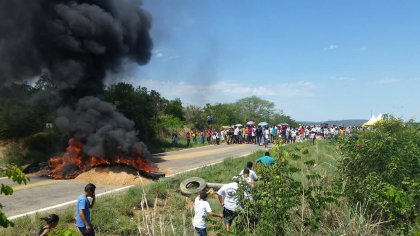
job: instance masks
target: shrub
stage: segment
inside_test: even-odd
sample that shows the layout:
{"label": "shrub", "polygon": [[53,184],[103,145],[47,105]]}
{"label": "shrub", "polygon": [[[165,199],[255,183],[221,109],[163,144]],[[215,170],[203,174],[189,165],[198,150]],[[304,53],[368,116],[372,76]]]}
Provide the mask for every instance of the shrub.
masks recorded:
{"label": "shrub", "polygon": [[64,150],[65,146],[61,147],[62,141],[61,135],[55,130],[53,131],[40,133],[27,137],[23,141],[23,146],[26,151],[25,155],[28,162],[32,163],[33,162],[42,162],[46,161],[50,158],[56,153],[60,151]]}
{"label": "shrub", "polygon": [[24,153],[24,152],[21,145],[17,143],[12,143],[10,144],[9,144],[4,152],[3,162],[6,164],[13,164],[11,165],[21,166],[27,163]]}
{"label": "shrub", "polygon": [[353,204],[360,202],[369,201],[369,206],[368,211],[371,213],[377,212],[378,213],[382,212],[386,220],[390,220],[392,225],[397,225],[407,234],[410,225],[414,223],[419,216],[420,208],[420,134],[413,126],[406,125],[400,120],[391,118],[382,122],[373,129],[357,133],[350,137],[339,140],[339,145],[344,157],[339,164],[339,169],[341,176],[339,182],[345,182],[344,188],[344,192],[349,199]]}
{"label": "shrub", "polygon": [[[257,166],[256,170],[259,175],[259,180],[251,192],[252,200],[245,198],[243,194],[247,187],[241,184],[238,193],[239,200],[242,207],[235,226],[235,234],[240,235],[246,234],[253,235],[285,235],[294,234],[297,232],[308,234],[315,232],[319,225],[323,211],[329,207],[329,203],[337,201],[338,194],[330,190],[324,186],[320,175],[313,169],[315,161],[311,160],[306,161],[302,169],[295,167],[288,162],[290,158],[298,160],[302,158],[296,153],[286,151],[279,145],[272,149],[277,155],[275,164],[271,166],[263,165]],[[304,176],[305,181],[299,181],[300,174]]]}
{"label": "shrub", "polygon": [[79,232],[73,229],[66,227],[57,227],[48,234],[48,235],[53,236],[78,236],[79,234]]}

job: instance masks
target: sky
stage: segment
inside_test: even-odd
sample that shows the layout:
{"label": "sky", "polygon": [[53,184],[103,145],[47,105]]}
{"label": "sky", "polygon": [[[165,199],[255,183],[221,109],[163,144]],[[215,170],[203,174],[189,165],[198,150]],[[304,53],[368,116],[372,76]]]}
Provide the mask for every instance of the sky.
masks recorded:
{"label": "sky", "polygon": [[133,66],[120,75],[124,81],[155,90],[168,99],[180,98],[184,105],[200,105],[231,102],[254,95],[275,103],[277,109],[299,121],[317,121],[347,119],[369,119],[371,114],[390,113],[407,120],[411,118],[420,119],[420,1],[387,1],[359,0],[347,1],[325,0],[301,1],[199,0],[159,0],[144,0],[143,8],[151,14],[153,21],[151,33],[154,44],[153,56],[146,66]]}

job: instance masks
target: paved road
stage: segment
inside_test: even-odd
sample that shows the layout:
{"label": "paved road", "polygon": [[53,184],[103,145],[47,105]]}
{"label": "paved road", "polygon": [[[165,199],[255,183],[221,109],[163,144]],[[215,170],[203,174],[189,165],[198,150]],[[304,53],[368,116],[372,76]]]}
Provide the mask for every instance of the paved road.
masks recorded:
{"label": "paved road", "polygon": [[[14,188],[14,194],[11,196],[0,195],[0,202],[4,205],[3,211],[10,220],[21,215],[47,208],[53,206],[64,206],[72,204],[83,189],[86,183],[70,180],[54,180],[42,177],[32,177],[30,182],[26,185],[18,185],[7,179],[0,179],[0,184],[8,184]],[[154,155],[153,161],[161,168],[163,168],[170,172],[168,176],[188,170],[223,161],[224,158],[243,156],[249,154],[262,148],[261,146],[244,144],[240,145],[224,145],[208,146]],[[129,187],[107,185],[95,184],[97,187],[96,192],[98,196],[106,194],[109,191],[123,191]]]}

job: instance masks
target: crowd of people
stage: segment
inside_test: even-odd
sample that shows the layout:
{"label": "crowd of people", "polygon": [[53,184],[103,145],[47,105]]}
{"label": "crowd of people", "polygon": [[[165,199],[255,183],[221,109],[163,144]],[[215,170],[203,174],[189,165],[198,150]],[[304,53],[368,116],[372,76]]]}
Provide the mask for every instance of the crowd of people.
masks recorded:
{"label": "crowd of people", "polygon": [[[239,176],[234,176],[231,183],[224,184],[217,192],[218,199],[219,203],[223,208],[222,214],[213,212],[207,200],[209,194],[205,191],[201,192],[195,199],[194,206],[194,216],[192,222],[198,236],[207,236],[207,227],[205,219],[206,215],[222,218],[227,231],[230,231],[231,226],[241,207],[237,193],[240,184],[245,187],[244,193],[244,198],[248,200],[252,200],[252,190],[255,185],[255,183],[258,179],[257,173],[252,168],[254,163],[248,161],[244,169],[240,171]],[[274,158],[270,156],[269,152],[265,152],[264,156],[261,157],[256,160],[256,164],[267,165],[273,165],[275,162]]]}
{"label": "crowd of people", "polygon": [[[358,127],[351,127],[320,125],[311,126],[307,125],[301,125],[298,127],[290,127],[286,125],[279,126],[275,125],[269,126],[258,126],[251,125],[247,126],[235,126],[231,128],[215,129],[207,129],[202,131],[198,131],[194,129],[186,132],[185,136],[188,147],[193,143],[209,144],[218,145],[223,143],[230,144],[254,144],[267,146],[268,143],[272,143],[276,140],[284,140],[285,143],[289,143],[300,142],[308,140],[314,142],[316,138],[331,139],[341,136],[345,136],[351,135],[352,131]],[[174,133],[172,136],[172,143],[176,145],[178,144],[178,135]]]}

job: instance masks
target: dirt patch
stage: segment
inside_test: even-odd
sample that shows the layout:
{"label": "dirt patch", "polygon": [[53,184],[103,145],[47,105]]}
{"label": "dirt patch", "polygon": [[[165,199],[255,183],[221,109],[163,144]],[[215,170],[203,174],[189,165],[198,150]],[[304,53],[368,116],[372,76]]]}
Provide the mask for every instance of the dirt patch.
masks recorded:
{"label": "dirt patch", "polygon": [[76,181],[110,185],[140,185],[148,183],[152,181],[152,180],[143,177],[139,177],[134,169],[128,166],[105,166],[103,167],[96,167],[90,170],[79,175],[75,179]]}

